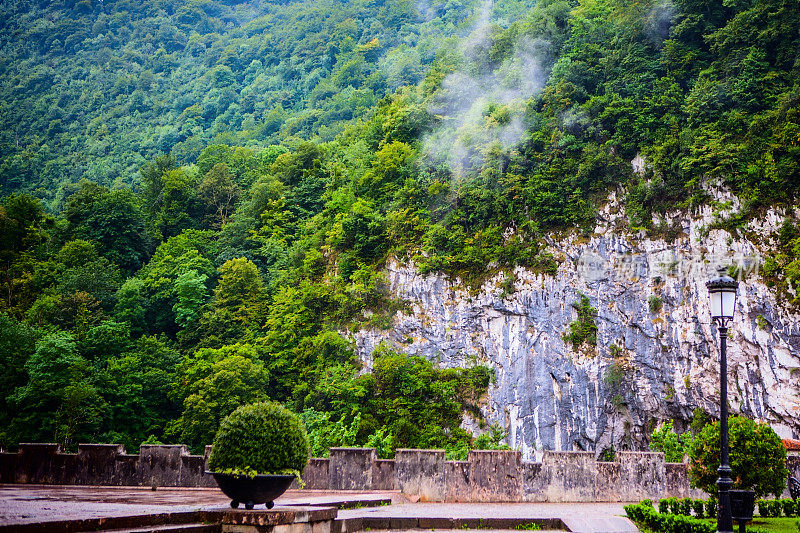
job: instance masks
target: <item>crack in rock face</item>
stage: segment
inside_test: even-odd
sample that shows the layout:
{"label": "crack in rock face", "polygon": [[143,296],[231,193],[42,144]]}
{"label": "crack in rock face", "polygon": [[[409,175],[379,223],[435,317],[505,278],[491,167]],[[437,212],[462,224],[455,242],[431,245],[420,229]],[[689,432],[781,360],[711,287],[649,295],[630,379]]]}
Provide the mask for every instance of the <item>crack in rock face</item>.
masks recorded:
{"label": "crack in rock face", "polygon": [[[738,266],[741,275],[735,319],[729,331],[727,377],[731,412],[767,422],[784,438],[800,437],[800,316],[779,301],[775,293],[760,280],[757,269],[764,251],[746,237],[736,237],[723,230],[706,230],[714,218],[709,206],[691,218],[675,213],[670,222],[683,228],[683,234],[672,242],[618,230],[623,213],[613,192],[591,237],[550,237],[550,252],[562,260],[555,277],[516,268],[513,295],[499,287],[507,274],[500,273],[483,284],[477,293],[442,275],[420,275],[412,264],[388,263],[387,272],[392,292],[410,304],[407,311],[397,313],[389,330],[363,330],[353,333],[358,355],[371,368],[371,353],[380,342],[387,342],[397,350],[431,359],[446,367],[466,366],[476,361],[493,367],[496,376],[482,408],[488,423],[498,422],[508,433],[508,444],[530,460],[545,450],[561,450],[646,449],[650,433],[658,422],[674,419],[677,430],[685,429],[698,407],[715,417],[719,414],[719,341],[709,313],[706,282],[721,267]],[[596,309],[597,345],[575,348],[562,338],[577,315],[575,303],[585,294]],[[751,223],[748,232],[767,242],[784,218],[777,211]],[[721,200],[732,200],[723,193],[715,193]]]}

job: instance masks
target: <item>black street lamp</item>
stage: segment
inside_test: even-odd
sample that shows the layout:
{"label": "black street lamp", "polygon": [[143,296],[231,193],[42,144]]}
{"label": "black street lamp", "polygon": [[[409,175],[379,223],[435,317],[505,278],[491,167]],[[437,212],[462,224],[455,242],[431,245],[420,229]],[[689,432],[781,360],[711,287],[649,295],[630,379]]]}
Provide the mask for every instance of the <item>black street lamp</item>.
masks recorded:
{"label": "black street lamp", "polygon": [[733,319],[737,294],[738,282],[728,276],[722,276],[713,279],[706,283],[710,294],[711,316],[717,324],[720,336],[720,465],[718,469],[719,476],[717,482],[719,503],[717,517],[717,531],[726,533],[733,532],[730,492],[733,482],[731,478],[732,471],[729,464],[728,425],[726,342],[729,322]]}

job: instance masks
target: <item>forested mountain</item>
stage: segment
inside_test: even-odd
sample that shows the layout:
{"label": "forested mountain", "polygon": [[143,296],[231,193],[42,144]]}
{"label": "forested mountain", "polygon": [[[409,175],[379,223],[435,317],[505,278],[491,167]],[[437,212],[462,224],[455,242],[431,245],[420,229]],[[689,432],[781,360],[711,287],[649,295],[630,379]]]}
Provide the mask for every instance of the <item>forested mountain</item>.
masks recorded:
{"label": "forested mountain", "polygon": [[[600,205],[613,190],[625,204],[625,229],[673,239],[683,233],[665,215],[711,202],[720,213],[713,226],[735,233],[770,207],[796,207],[800,183],[800,5],[794,0],[650,0],[549,0],[503,3],[328,1],[274,3],[192,2],[84,2],[2,2],[2,23],[2,157],[0,349],[2,372],[0,420],[5,445],[23,441],[120,441],[132,449],[145,439],[188,443],[196,450],[209,442],[220,419],[240,403],[270,398],[303,412],[318,454],[333,444],[376,444],[384,455],[397,446],[446,447],[451,457],[462,456],[468,446],[496,446],[503,435],[497,428],[477,442],[461,425],[465,411],[482,423],[479,402],[494,378],[483,360],[466,369],[441,369],[427,360],[381,346],[364,369],[347,331],[389,327],[394,313],[409,306],[389,292],[383,268],[390,257],[414,264],[418,271],[450,274],[474,286],[496,271],[520,267],[550,277],[563,267],[546,243],[557,233],[590,234]],[[761,274],[788,307],[800,304],[795,287],[800,278],[800,230],[792,209],[777,232],[757,238],[770,252]],[[709,186],[731,190],[742,201],[735,213],[709,197]]]}
{"label": "forested mountain", "polygon": [[[136,2],[128,0],[43,2],[12,0],[0,4],[0,186],[5,193],[27,190],[49,203],[57,197],[60,185],[86,178],[107,185],[136,184],[139,167],[162,152],[172,152],[180,164],[195,162],[202,148],[211,143],[264,147],[288,139],[332,140],[348,120],[368,114],[380,98],[402,85],[417,85],[443,43],[468,31],[475,18],[476,0],[437,1],[418,5],[408,1],[378,2],[370,0],[312,0],[281,2],[243,2],[163,0]],[[504,25],[526,12],[534,0],[500,0],[491,12]]]}

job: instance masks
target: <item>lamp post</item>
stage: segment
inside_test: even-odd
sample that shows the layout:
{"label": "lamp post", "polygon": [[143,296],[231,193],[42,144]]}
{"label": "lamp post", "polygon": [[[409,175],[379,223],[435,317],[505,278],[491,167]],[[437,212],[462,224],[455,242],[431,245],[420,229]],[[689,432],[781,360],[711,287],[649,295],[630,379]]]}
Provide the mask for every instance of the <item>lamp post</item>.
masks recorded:
{"label": "lamp post", "polygon": [[738,282],[728,276],[721,276],[710,280],[706,284],[710,294],[711,314],[713,320],[717,323],[720,336],[720,463],[718,470],[719,476],[717,482],[719,503],[717,517],[717,531],[727,533],[733,531],[730,492],[733,482],[731,478],[732,471],[729,464],[728,426],[726,342],[729,322],[733,319],[737,294]]}

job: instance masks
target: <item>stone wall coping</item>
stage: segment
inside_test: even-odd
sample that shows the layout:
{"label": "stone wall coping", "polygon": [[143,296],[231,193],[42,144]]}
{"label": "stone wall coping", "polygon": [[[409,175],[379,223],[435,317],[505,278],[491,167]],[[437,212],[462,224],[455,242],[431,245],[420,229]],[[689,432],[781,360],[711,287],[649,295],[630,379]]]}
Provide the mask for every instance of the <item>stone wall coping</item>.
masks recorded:
{"label": "stone wall coping", "polygon": [[462,465],[466,465],[471,464],[471,462],[467,460],[450,460],[446,461],[447,464]]}
{"label": "stone wall coping", "polygon": [[482,454],[521,454],[521,451],[517,450],[469,450],[469,453]]}
{"label": "stone wall coping", "polygon": [[595,457],[595,452],[589,451],[566,451],[544,450],[544,456],[553,455],[565,455],[584,456],[588,456]]}
{"label": "stone wall coping", "polygon": [[446,453],[445,449],[419,449],[413,448],[415,449],[398,448],[395,452],[410,453],[415,453],[424,452],[428,453],[432,452],[441,453]]}
{"label": "stone wall coping", "polygon": [[664,456],[664,452],[650,451],[617,451],[617,455],[641,456]]}
{"label": "stone wall coping", "polygon": [[375,451],[375,448],[367,447],[331,447],[330,450],[331,452],[336,451]]}
{"label": "stone wall coping", "polygon": [[18,447],[21,449],[25,448],[30,449],[52,449],[60,451],[61,447],[59,443],[19,443]]}

